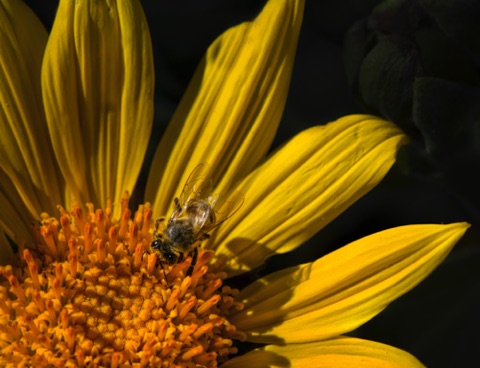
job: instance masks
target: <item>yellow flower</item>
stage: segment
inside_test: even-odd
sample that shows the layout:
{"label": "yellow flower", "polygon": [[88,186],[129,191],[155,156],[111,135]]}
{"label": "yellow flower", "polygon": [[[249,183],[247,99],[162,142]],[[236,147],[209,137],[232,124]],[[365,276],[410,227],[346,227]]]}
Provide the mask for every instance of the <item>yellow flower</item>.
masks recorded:
{"label": "yellow flower", "polygon": [[[0,267],[0,366],[209,366],[240,367],[291,366],[422,366],[417,360],[406,352],[378,343],[342,336],[375,316],[392,301],[415,286],[442,261],[467,228],[469,224],[413,225],[387,230],[356,241],[316,261],[270,274],[239,291],[228,286],[225,280],[262,264],[266,257],[298,247],[379,182],[394,162],[397,149],[408,140],[396,126],[373,116],[355,115],[302,132],[269,157],[267,151],[278,125],[286,97],[304,5],[302,0],[270,0],[256,20],[228,30],[210,47],[154,156],[145,196],[153,204],[145,203],[132,216],[127,203],[140,171],[151,128],[153,109],[153,62],[148,30],[139,1],[102,2],[61,0],[50,37],[30,10],[19,0],[0,0],[0,57],[1,201],[0,222],[5,233],[0,240],[4,264],[9,257],[11,264]],[[191,170],[200,162],[209,162],[218,193],[242,192],[246,202],[232,217],[220,225],[198,249],[198,258],[191,276],[186,275],[192,256],[169,266],[148,248],[153,238],[153,216],[167,215]],[[235,356],[243,341],[261,343],[263,347]],[[17,241],[18,253],[10,256],[8,239]]]}

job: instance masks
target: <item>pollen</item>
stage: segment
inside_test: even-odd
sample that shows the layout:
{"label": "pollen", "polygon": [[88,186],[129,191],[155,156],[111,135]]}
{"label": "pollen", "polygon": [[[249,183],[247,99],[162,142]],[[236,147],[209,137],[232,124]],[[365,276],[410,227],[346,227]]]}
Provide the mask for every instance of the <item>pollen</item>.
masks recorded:
{"label": "pollen", "polygon": [[243,340],[246,335],[229,323],[229,315],[244,306],[235,300],[239,291],[222,285],[227,274],[209,271],[209,263],[215,253],[198,248],[198,261],[191,276],[185,276],[192,259],[187,256],[183,262],[170,266],[159,263],[156,253],[148,252],[153,230],[152,211],[149,204],[141,205],[132,217],[128,205],[128,192],[121,199],[121,219],[114,220],[111,201],[104,209],[95,209],[92,204],[86,204],[86,210],[75,204],[70,212],[59,206],[59,219],[43,214],[39,227],[33,227],[35,241],[32,245],[18,244],[19,250],[12,265],[0,266],[0,366],[11,367],[81,367],[85,366],[190,367],[216,367],[237,352],[233,340]]}

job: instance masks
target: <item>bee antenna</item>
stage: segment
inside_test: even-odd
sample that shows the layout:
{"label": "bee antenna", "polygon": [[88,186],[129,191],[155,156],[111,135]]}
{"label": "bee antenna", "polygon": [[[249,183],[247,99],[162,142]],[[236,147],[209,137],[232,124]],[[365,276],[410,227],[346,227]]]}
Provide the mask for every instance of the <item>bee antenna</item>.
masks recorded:
{"label": "bee antenna", "polygon": [[167,275],[162,263],[160,261],[160,265],[163,271],[165,280],[166,283],[168,288],[170,288],[170,286],[168,282]]}

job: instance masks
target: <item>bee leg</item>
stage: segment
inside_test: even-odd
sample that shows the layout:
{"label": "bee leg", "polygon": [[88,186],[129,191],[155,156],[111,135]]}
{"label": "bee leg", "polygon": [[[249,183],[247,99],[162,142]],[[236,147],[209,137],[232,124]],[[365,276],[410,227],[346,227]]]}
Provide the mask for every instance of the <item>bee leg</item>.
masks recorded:
{"label": "bee leg", "polygon": [[176,262],[177,263],[183,262],[182,261],[184,257],[184,253],[182,252],[177,252],[179,253],[178,258]]}
{"label": "bee leg", "polygon": [[181,204],[180,206],[180,201],[176,196],[174,199],[174,207],[175,207],[174,211],[180,211],[182,208]]}
{"label": "bee leg", "polygon": [[199,239],[200,241],[205,240],[210,238],[210,234],[206,233],[204,235],[203,233]]}
{"label": "bee leg", "polygon": [[159,264],[162,269],[167,287],[170,288],[170,286],[168,282],[167,276],[164,266],[163,268],[163,264],[157,257],[157,265]]}
{"label": "bee leg", "polygon": [[198,255],[198,251],[197,247],[194,247],[193,252],[192,250],[193,254],[192,257],[192,261],[186,273],[186,276],[191,276],[192,274],[197,261]]}
{"label": "bee leg", "polygon": [[157,255],[156,262],[156,267],[160,266],[163,272],[165,280],[167,287],[171,288],[168,282],[167,276],[164,266],[163,268],[163,264],[159,257]]}
{"label": "bee leg", "polygon": [[160,267],[162,267],[163,275],[164,278],[165,276],[165,282],[167,285],[167,287],[170,287],[170,284],[168,283],[167,274],[165,271],[165,268],[163,268],[163,263],[161,262],[156,261],[159,263],[160,263]]}

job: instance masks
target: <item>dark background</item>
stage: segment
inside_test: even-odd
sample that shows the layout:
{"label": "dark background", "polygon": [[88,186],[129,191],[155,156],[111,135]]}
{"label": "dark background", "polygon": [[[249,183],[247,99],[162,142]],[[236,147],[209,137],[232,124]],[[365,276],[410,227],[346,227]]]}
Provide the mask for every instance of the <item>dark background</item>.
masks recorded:
{"label": "dark background", "polygon": [[[477,332],[480,326],[479,305],[480,254],[479,249],[479,154],[480,148],[478,75],[480,62],[480,33],[471,18],[479,19],[478,5],[473,1],[417,1],[319,1],[307,0],[303,24],[286,108],[273,148],[307,127],[328,122],[347,114],[368,112],[378,114],[402,126],[412,138],[412,144],[401,152],[397,163],[381,184],[358,202],[304,246],[288,254],[273,257],[259,273],[264,274],[290,265],[308,262],[355,239],[387,228],[414,223],[445,223],[468,220],[473,226],[447,259],[429,278],[408,294],[391,304],[385,311],[352,334],[364,338],[389,344],[409,351],[430,367],[469,367],[478,364],[477,351],[480,341]],[[143,4],[151,31],[156,69],[155,119],[150,154],[161,136],[200,59],[211,42],[230,26],[252,19],[265,2],[258,0],[165,1],[144,0]],[[57,1],[28,2],[49,30],[53,22]]]}

